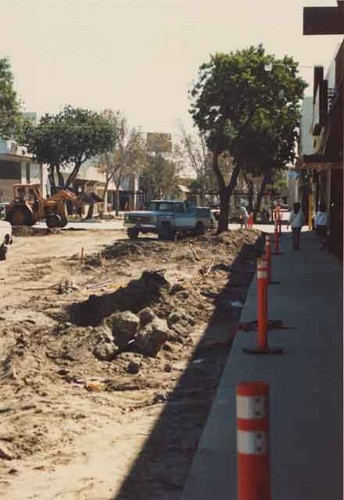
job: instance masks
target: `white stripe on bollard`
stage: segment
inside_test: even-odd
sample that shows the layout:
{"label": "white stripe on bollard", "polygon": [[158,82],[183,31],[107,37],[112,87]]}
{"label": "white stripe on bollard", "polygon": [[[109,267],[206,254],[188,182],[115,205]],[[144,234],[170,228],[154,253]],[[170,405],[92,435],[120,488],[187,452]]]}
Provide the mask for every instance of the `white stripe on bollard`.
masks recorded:
{"label": "white stripe on bollard", "polygon": [[245,396],[237,395],[237,417],[243,419],[254,419],[258,418],[267,417],[267,411],[266,396]]}
{"label": "white stripe on bollard", "polygon": [[268,453],[268,437],[267,432],[261,431],[247,431],[237,430],[237,452],[246,455],[263,455]]}
{"label": "white stripe on bollard", "polygon": [[257,278],[260,279],[267,279],[268,277],[268,273],[266,269],[262,270],[259,270],[258,268],[257,273]]}

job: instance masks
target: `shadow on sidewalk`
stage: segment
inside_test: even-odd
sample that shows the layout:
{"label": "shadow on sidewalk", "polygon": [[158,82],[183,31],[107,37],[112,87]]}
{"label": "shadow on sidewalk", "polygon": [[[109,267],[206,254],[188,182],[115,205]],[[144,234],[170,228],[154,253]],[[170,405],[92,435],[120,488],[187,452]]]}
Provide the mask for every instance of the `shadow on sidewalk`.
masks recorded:
{"label": "shadow on sidewalk", "polygon": [[[208,324],[188,366],[182,375],[173,393],[169,395],[161,415],[122,486],[120,491],[112,500],[175,500],[179,498],[202,432],[208,416],[237,327],[242,309],[225,309],[217,307]],[[245,245],[233,263],[228,282],[218,295],[215,304],[225,300],[239,300],[244,302],[256,268],[256,259],[263,250],[264,238],[259,237],[255,245]]]}

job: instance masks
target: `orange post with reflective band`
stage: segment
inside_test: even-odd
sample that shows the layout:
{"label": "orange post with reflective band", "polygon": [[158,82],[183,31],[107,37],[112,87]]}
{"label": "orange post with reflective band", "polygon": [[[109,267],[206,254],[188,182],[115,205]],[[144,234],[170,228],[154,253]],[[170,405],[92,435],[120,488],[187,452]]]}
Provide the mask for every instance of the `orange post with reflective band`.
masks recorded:
{"label": "orange post with reflective band", "polygon": [[268,347],[267,333],[268,329],[268,285],[268,274],[267,263],[266,259],[261,258],[257,260],[257,306],[258,328],[258,345],[259,349],[267,349]]}
{"label": "orange post with reflective band", "polygon": [[264,382],[247,382],[238,384],[236,395],[237,429],[237,449],[238,471],[238,500],[271,500],[270,463],[269,440],[269,386]]}
{"label": "orange post with reflective band", "polygon": [[278,229],[280,235],[282,232],[282,222],[280,218],[278,221]]}
{"label": "orange post with reflective band", "polygon": [[265,245],[265,257],[267,261],[268,269],[267,267],[268,273],[268,284],[271,283],[271,256],[272,254],[271,249],[271,245],[270,238],[267,234],[266,236]]}
{"label": "orange post with reflective band", "polygon": [[276,223],[275,228],[274,236],[275,248],[275,253],[278,254],[279,252],[279,236],[278,227]]}

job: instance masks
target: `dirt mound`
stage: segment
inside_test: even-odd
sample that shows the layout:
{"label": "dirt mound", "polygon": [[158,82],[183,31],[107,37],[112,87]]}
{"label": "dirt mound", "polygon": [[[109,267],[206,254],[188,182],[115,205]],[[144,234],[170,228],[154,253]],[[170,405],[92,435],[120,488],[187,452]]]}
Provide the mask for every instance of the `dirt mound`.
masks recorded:
{"label": "dirt mound", "polygon": [[12,231],[14,236],[30,237],[31,236],[45,236],[53,234],[61,234],[61,229],[57,228],[52,228],[52,229],[45,227],[35,228],[28,226],[13,226]]}
{"label": "dirt mound", "polygon": [[101,253],[102,256],[107,259],[113,259],[123,257],[135,258],[136,257],[150,256],[166,252],[166,242],[162,242],[158,240],[147,240],[141,239],[136,241],[132,241],[128,240],[116,242],[112,245],[106,247]]}
{"label": "dirt mound", "polygon": [[167,290],[171,286],[164,277],[164,270],[153,270],[151,271],[144,271],[139,279],[130,281],[126,287],[122,287],[111,294],[106,294],[102,296],[91,295],[85,302],[75,304],[70,307],[70,317],[72,322],[80,326],[95,326],[100,324],[103,318],[107,317],[117,311],[130,311],[136,313],[160,299],[164,289]]}

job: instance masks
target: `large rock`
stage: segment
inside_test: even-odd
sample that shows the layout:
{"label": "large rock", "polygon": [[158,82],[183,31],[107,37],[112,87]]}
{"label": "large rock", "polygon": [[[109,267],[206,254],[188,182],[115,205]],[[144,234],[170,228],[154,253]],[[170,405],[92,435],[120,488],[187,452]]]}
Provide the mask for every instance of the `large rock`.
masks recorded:
{"label": "large rock", "polygon": [[132,374],[136,374],[139,372],[140,368],[140,363],[136,362],[138,361],[131,360],[128,365],[127,368],[127,373]]}
{"label": "large rock", "polygon": [[140,318],[140,323],[141,327],[143,327],[150,323],[155,319],[157,318],[153,310],[148,307],[147,307],[143,309],[138,313],[139,320]]}
{"label": "large rock", "polygon": [[100,343],[95,346],[95,347],[93,351],[94,356],[101,361],[112,361],[117,355],[119,349],[116,345],[107,343]]}
{"label": "large rock", "polygon": [[156,318],[153,321],[140,330],[135,339],[135,349],[139,352],[148,356],[155,357],[168,338],[169,332],[166,322],[160,319]]}
{"label": "large rock", "polygon": [[184,311],[174,311],[168,316],[167,321],[169,328],[172,328],[173,326],[178,324],[186,327],[187,326],[189,325],[194,326],[196,322],[195,321],[193,317],[191,315]]}
{"label": "large rock", "polygon": [[92,336],[94,344],[94,345],[98,344],[103,343],[113,344],[112,327],[112,323],[111,325],[109,325],[104,321],[102,325],[99,327],[93,329]]}
{"label": "large rock", "polygon": [[13,453],[4,443],[0,443],[0,458],[7,460],[13,460],[15,457]]}
{"label": "large rock", "polygon": [[111,316],[112,329],[112,333],[114,342],[119,348],[119,349],[124,350],[128,347],[128,343],[134,338],[138,330],[140,322],[139,317],[129,311],[122,312],[117,312]]}
{"label": "large rock", "polygon": [[178,323],[172,326],[169,332],[170,332],[168,339],[169,340],[178,340],[181,338],[185,338],[189,336],[190,334],[190,328],[186,325]]}

